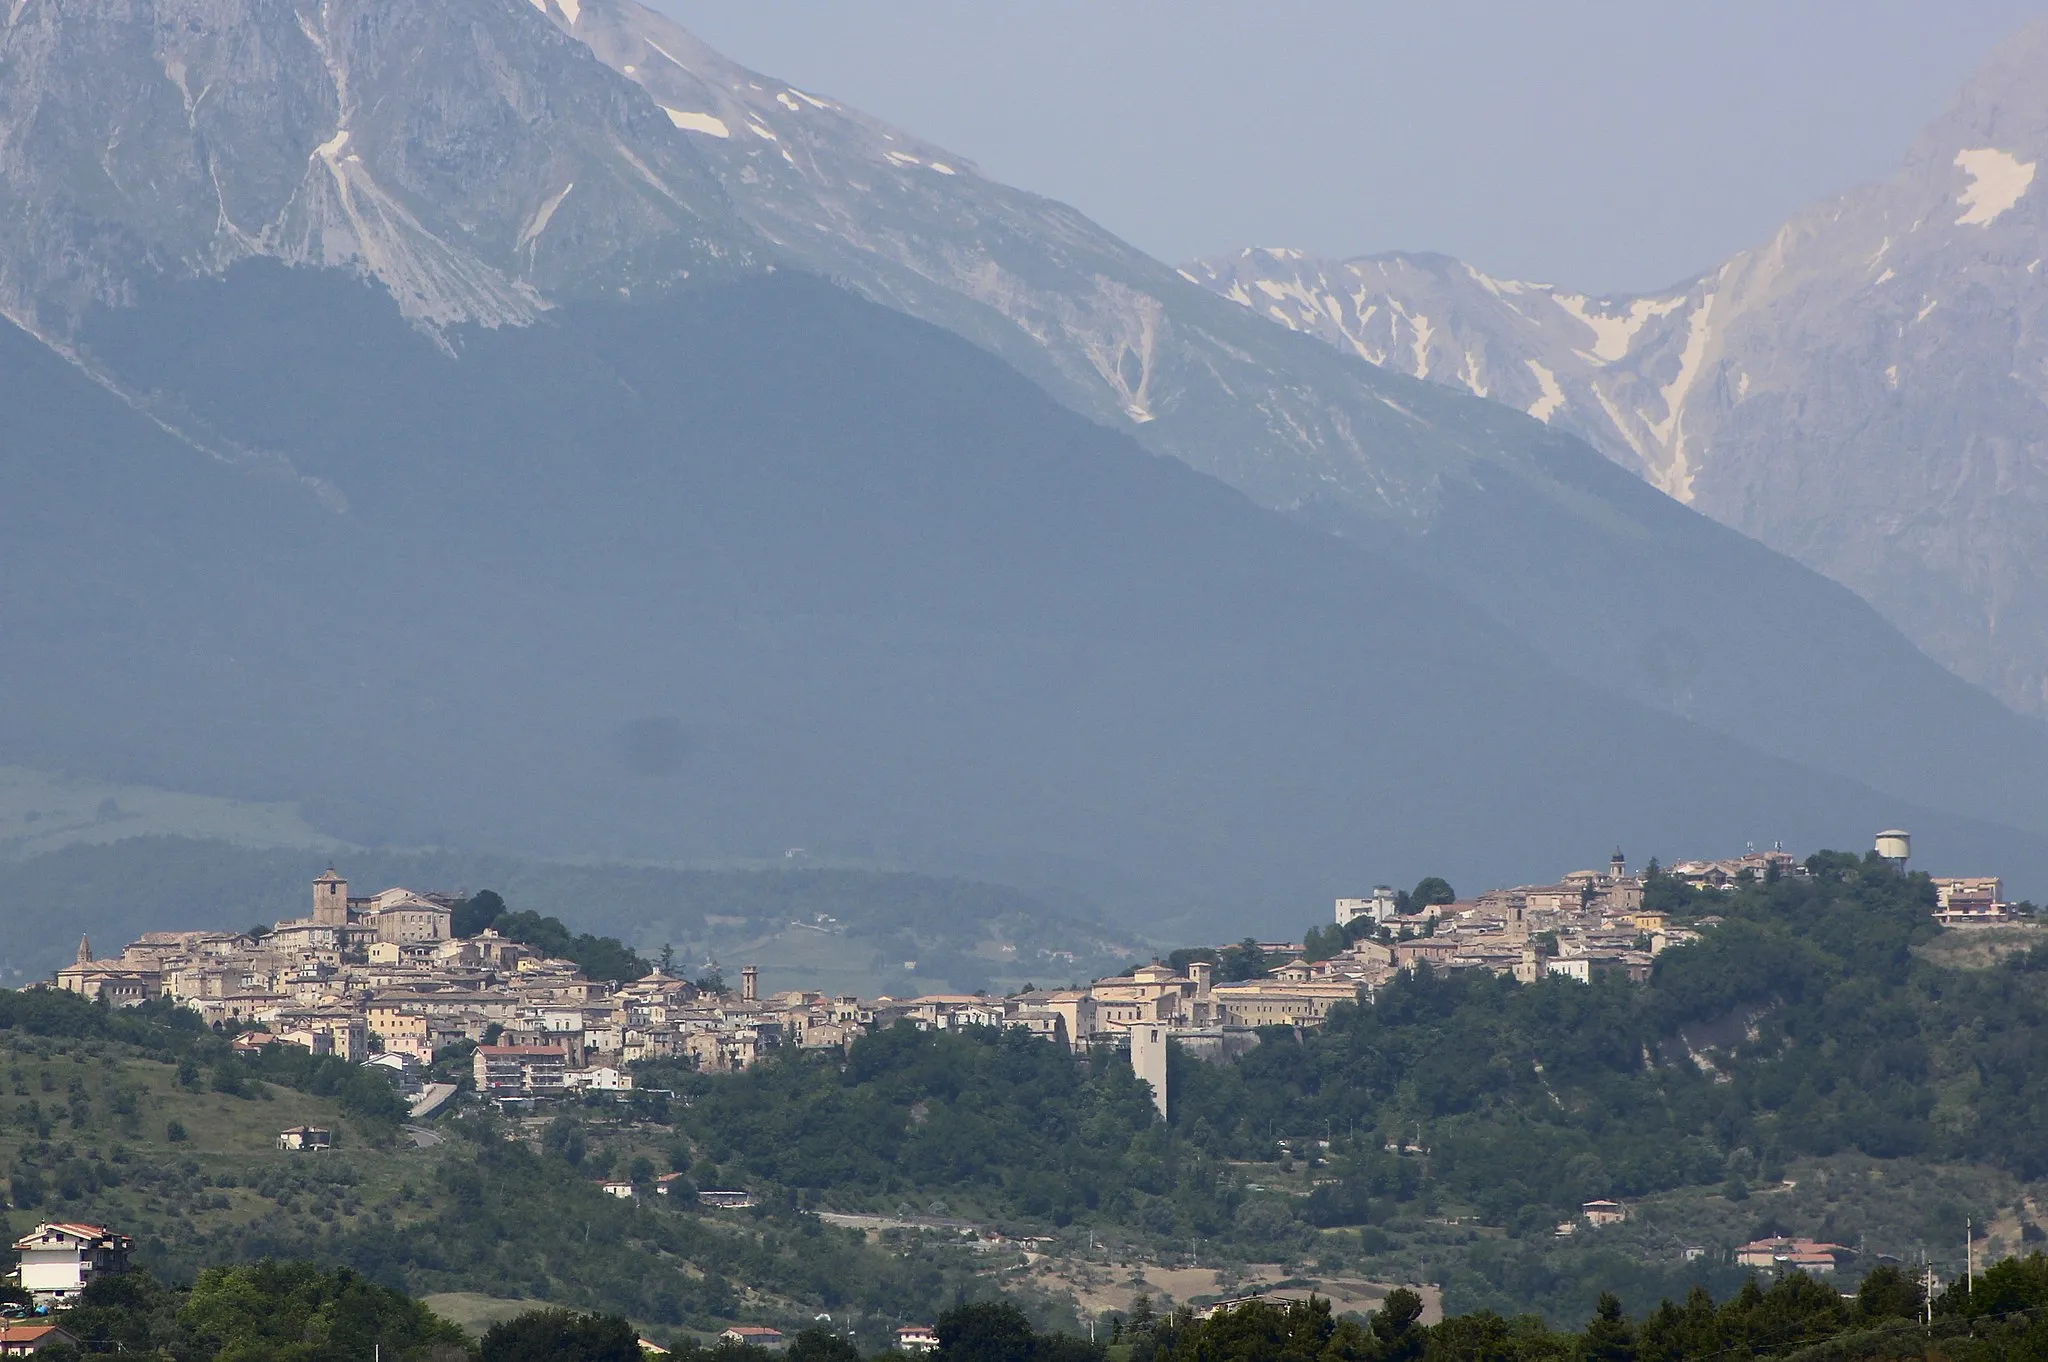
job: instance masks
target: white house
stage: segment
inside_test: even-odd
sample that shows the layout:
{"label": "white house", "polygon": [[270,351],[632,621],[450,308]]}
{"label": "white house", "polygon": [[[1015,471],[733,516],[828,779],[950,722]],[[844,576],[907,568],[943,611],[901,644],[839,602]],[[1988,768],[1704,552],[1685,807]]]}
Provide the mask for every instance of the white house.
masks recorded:
{"label": "white house", "polygon": [[12,1245],[20,1260],[13,1279],[42,1306],[67,1302],[99,1275],[125,1272],[133,1242],[128,1236],[113,1233],[102,1226],[74,1223],[43,1223]]}
{"label": "white house", "polygon": [[1606,1199],[1596,1199],[1582,1204],[1581,1213],[1589,1225],[1596,1227],[1620,1223],[1626,1219],[1626,1208],[1618,1202]]}
{"label": "white house", "polygon": [[330,1129],[302,1126],[285,1129],[278,1137],[277,1145],[280,1150],[293,1151],[314,1151],[328,1149],[332,1144],[332,1133]]}
{"label": "white house", "polygon": [[629,1072],[612,1066],[593,1066],[586,1069],[564,1071],[563,1086],[568,1089],[619,1093],[630,1092],[634,1086],[633,1075]]}
{"label": "white house", "polygon": [[937,1350],[939,1341],[934,1328],[926,1325],[906,1325],[895,1330],[896,1345],[899,1351],[912,1355],[928,1353]]}
{"label": "white house", "polygon": [[784,1337],[779,1330],[763,1326],[736,1325],[727,1329],[719,1336],[721,1340],[747,1345],[752,1345],[779,1351],[784,1345]]}

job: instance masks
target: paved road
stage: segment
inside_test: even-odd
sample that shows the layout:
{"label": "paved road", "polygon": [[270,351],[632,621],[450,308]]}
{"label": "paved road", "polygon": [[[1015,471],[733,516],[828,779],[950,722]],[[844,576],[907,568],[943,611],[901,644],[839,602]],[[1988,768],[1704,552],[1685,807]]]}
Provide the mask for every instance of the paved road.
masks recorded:
{"label": "paved road", "polygon": [[437,1111],[458,1090],[455,1084],[428,1084],[410,1106],[410,1117],[414,1120],[422,1120]]}
{"label": "paved road", "polygon": [[427,1128],[414,1125],[405,1125],[400,1128],[412,1137],[416,1147],[423,1148],[431,1147],[444,1143],[445,1137],[440,1133]]}

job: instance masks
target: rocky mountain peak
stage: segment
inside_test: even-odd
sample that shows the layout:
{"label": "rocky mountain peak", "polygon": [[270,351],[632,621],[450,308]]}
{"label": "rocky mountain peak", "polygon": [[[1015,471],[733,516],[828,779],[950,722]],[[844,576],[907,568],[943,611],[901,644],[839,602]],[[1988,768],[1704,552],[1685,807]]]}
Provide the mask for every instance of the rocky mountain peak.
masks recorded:
{"label": "rocky mountain peak", "polygon": [[368,0],[19,0],[0,29],[0,308],[35,331],[62,335],[85,308],[123,302],[143,278],[216,273],[247,257],[355,270],[380,280],[408,316],[429,325],[529,321],[553,293],[630,286],[749,264],[755,246],[691,147],[642,96],[524,5],[507,0],[443,0],[433,5],[391,6]]}
{"label": "rocky mountain peak", "polygon": [[2048,713],[2048,424],[2048,48],[2048,23],[2039,23],[2004,43],[1909,153],[1896,177],[1825,200],[1788,221],[1766,241],[1664,293],[1597,298],[1557,285],[1500,280],[1464,263],[1406,254],[1327,262],[1284,251],[1249,251],[1188,266],[1189,276],[1273,322],[1320,338],[1357,358],[1508,404],[1583,438],[1671,495],[1818,569],[1867,598],[1935,658],[2027,712]]}

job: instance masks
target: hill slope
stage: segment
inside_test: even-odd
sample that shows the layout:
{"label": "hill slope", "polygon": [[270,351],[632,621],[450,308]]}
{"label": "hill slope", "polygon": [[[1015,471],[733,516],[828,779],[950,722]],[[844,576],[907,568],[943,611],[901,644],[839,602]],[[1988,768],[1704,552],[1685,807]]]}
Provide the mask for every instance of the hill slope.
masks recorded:
{"label": "hill slope", "polygon": [[[1071,415],[971,346],[818,283],[784,276],[650,303],[565,306],[531,327],[450,332],[455,355],[405,323],[388,297],[340,276],[252,263],[91,318],[80,345],[130,389],[181,393],[186,424],[233,448],[291,450],[293,474],[264,459],[237,467],[177,445],[36,346],[5,371],[52,428],[7,449],[32,500],[9,502],[6,577],[39,589],[15,598],[2,743],[38,763],[252,798],[299,797],[311,821],[357,841],[516,847],[528,854],[681,859],[857,844],[893,864],[1022,865],[1137,903],[1249,920],[1349,883],[1454,865],[1468,877],[1507,880],[1584,842],[1731,844],[1761,832],[1812,843],[1911,817],[1927,847],[2022,874],[2032,844],[1901,805],[1610,700],[1530,659],[1499,627],[1397,565],[1253,507],[1234,492]],[[1600,751],[1627,755],[1606,779],[1570,777]]]}

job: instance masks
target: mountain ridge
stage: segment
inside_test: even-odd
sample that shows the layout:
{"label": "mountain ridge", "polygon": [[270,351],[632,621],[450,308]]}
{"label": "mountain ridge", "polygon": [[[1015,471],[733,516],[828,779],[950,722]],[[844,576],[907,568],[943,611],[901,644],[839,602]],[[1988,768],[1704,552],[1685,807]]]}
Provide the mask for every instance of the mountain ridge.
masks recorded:
{"label": "mountain ridge", "polygon": [[[6,578],[45,586],[8,607],[1,745],[19,762],[244,798],[296,798],[311,825],[355,843],[516,848],[529,855],[684,861],[860,843],[894,864],[979,873],[1004,860],[1089,892],[1121,916],[1287,922],[1336,884],[1418,876],[1450,863],[1503,882],[1585,840],[1725,845],[1763,834],[1819,845],[1903,818],[1960,864],[1995,862],[2020,884],[2048,857],[2041,841],[1883,797],[1600,695],[1518,652],[1496,625],[1414,572],[1255,507],[1239,494],[1066,412],[996,359],[942,332],[790,272],[661,300],[565,304],[533,326],[465,331],[450,355],[362,282],[255,261],[95,318],[83,335],[103,362],[139,389],[170,389],[231,438],[289,449],[298,466],[347,494],[342,514],[272,472],[183,455],[209,489],[110,431],[92,479],[17,447],[48,491],[12,512]],[[1687,773],[1642,798],[1640,761]],[[43,392],[36,403],[64,441],[81,427]],[[79,378],[78,396],[132,426],[137,419]],[[49,377],[15,365],[17,384],[48,390]]]}
{"label": "mountain ridge", "polygon": [[[1214,307],[1190,272],[1154,263],[1070,209],[980,178],[965,160],[822,96],[734,64],[633,0],[580,0],[573,15],[544,0],[547,15],[685,123],[741,216],[796,261],[873,300],[938,324],[1002,356],[1070,407],[1279,508],[1406,563],[1490,613],[1548,661],[1625,696],[1912,799],[1934,798],[2004,822],[2033,823],[2048,758],[2048,728],[1998,716],[1968,687],[1948,684],[1867,607],[1802,572],[1775,571],[1744,542],[1642,498],[1604,473],[1593,451],[1483,403],[1444,403],[1440,386],[1390,368],[1366,368]],[[1833,698],[1815,707],[1806,688],[1758,677],[1715,653],[1735,637],[1764,632],[1797,649],[1817,618],[1859,662],[1848,668],[1814,646],[1786,665]],[[1990,784],[1939,759],[1946,742],[1986,753]],[[1892,733],[1893,747],[1871,747],[1854,728]],[[696,128],[707,117],[728,136]]]}
{"label": "mountain ridge", "polygon": [[1190,276],[1260,315],[1366,360],[1502,402],[1580,436],[1675,497],[1851,587],[1937,660],[2029,715],[2048,714],[2048,562],[2041,557],[2047,395],[2048,233],[2037,169],[2048,152],[2048,98],[2038,74],[2048,56],[2048,20],[2015,34],[1907,151],[1894,178],[1848,190],[1792,217],[1769,241],[1666,291],[1598,298],[1548,284],[1498,279],[1450,257],[1404,253],[1328,262],[1285,250],[1254,250],[1189,266]]}
{"label": "mountain ridge", "polygon": [[687,147],[655,126],[659,115],[606,80],[561,78],[591,60],[587,50],[494,0],[453,0],[434,9],[394,9],[357,0],[257,0],[225,6],[198,0],[156,0],[109,9],[73,0],[37,0],[12,7],[0,44],[0,308],[27,330],[62,341],[91,307],[121,304],[154,273],[214,275],[240,260],[267,257],[297,265],[349,268],[380,280],[408,317],[430,326],[530,322],[553,291],[573,295],[758,265],[718,189]]}

